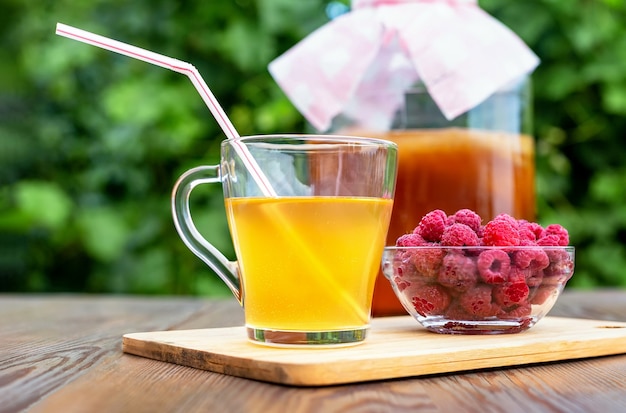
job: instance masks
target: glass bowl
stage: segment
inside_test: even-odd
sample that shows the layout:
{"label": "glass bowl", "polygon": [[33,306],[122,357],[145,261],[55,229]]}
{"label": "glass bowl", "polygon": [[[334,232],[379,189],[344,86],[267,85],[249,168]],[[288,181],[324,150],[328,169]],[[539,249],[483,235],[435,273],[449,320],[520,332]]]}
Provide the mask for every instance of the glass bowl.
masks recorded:
{"label": "glass bowl", "polygon": [[532,327],[550,311],[574,271],[575,248],[570,246],[477,247],[417,246],[413,247],[386,247],[383,254],[382,263],[383,272],[404,308],[428,330],[439,333],[456,334],[501,334],[522,332]]}

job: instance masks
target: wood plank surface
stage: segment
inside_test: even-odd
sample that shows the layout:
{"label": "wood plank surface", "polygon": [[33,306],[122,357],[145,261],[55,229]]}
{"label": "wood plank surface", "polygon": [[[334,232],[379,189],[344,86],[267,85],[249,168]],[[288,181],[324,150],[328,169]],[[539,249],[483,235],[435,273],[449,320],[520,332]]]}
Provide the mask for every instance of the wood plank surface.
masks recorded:
{"label": "wood plank surface", "polygon": [[247,342],[245,327],[166,331],[126,334],[123,338],[123,352],[163,361],[225,374],[281,384],[301,386],[320,386],[464,371],[626,353],[626,323],[555,317],[546,317],[525,333],[500,335],[450,335],[430,333],[409,316],[373,319],[370,336],[364,343],[355,346],[335,348],[300,348],[270,347]]}
{"label": "wood plank surface", "polygon": [[187,321],[200,311],[213,312],[219,308],[217,304],[204,301],[175,298],[166,300],[156,300],[139,297],[99,297],[58,295],[48,296],[27,295],[19,297],[0,295],[0,413],[20,411],[39,401],[42,396],[59,388],[100,364],[120,356],[120,331],[130,332],[149,324],[158,329],[167,329]]}
{"label": "wood plank surface", "polygon": [[[454,374],[437,374],[412,378],[313,388],[283,386],[210,372],[121,353],[121,337],[125,334],[140,331],[196,329],[242,325],[243,313],[235,300],[216,301],[194,298],[97,297],[0,295],[0,412],[208,412],[396,412],[622,412],[626,411],[626,355],[609,356],[508,368],[486,369]],[[585,291],[566,290],[549,315],[626,322],[626,290]],[[89,363],[79,356],[86,342],[99,349]],[[66,358],[56,367],[58,349],[63,349]],[[12,340],[9,348],[4,347],[5,340]]]}

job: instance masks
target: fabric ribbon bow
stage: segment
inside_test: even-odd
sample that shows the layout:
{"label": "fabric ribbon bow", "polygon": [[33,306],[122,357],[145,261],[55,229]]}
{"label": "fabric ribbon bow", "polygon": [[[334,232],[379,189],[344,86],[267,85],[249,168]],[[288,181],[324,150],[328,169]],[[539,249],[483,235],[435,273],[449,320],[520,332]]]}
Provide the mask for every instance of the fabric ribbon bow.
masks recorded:
{"label": "fabric ribbon bow", "polygon": [[388,130],[397,107],[402,104],[405,91],[420,80],[448,120],[453,119],[479,104],[499,89],[533,71],[540,61],[537,57],[511,30],[479,8],[476,0],[352,0],[352,11],[338,17],[315,31],[299,43],[270,63],[268,69],[275,80],[307,120],[319,131],[327,131],[334,117],[341,113],[346,114],[361,125],[380,130]]}

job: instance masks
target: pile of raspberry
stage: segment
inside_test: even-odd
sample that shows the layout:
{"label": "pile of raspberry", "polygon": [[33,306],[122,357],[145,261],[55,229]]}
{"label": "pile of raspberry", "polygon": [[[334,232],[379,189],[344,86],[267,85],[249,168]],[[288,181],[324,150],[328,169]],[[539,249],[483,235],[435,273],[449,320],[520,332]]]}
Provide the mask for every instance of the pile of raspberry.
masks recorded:
{"label": "pile of raspberry", "polygon": [[449,216],[442,210],[435,210],[425,215],[412,233],[401,236],[395,244],[399,247],[439,247],[399,250],[395,257],[393,268],[394,284],[420,316],[440,316],[449,320],[523,319],[530,317],[532,305],[541,305],[571,277],[574,265],[570,255],[562,248],[548,248],[567,246],[569,242],[568,231],[557,223],[543,227],[536,223],[516,219],[506,214],[500,214],[484,225],[480,216],[470,209],[462,209]]}

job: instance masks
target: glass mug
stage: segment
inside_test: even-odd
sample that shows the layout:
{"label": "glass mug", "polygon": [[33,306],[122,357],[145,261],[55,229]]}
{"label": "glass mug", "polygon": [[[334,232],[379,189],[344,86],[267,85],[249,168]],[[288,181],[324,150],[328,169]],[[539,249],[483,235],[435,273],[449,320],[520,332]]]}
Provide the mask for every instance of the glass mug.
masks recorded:
{"label": "glass mug", "polygon": [[[254,342],[273,345],[346,345],[359,343],[365,339],[369,326],[374,283],[379,269],[392,209],[397,163],[397,145],[382,139],[321,135],[261,135],[222,141],[220,165],[196,167],[185,172],[175,184],[172,196],[172,212],[177,231],[189,249],[216,272],[243,306],[248,339]],[[199,234],[192,220],[189,204],[190,193],[199,184],[222,183],[229,228],[238,261],[230,261]],[[246,162],[241,158],[236,145],[244,145],[277,195],[266,196],[255,182]]]}

